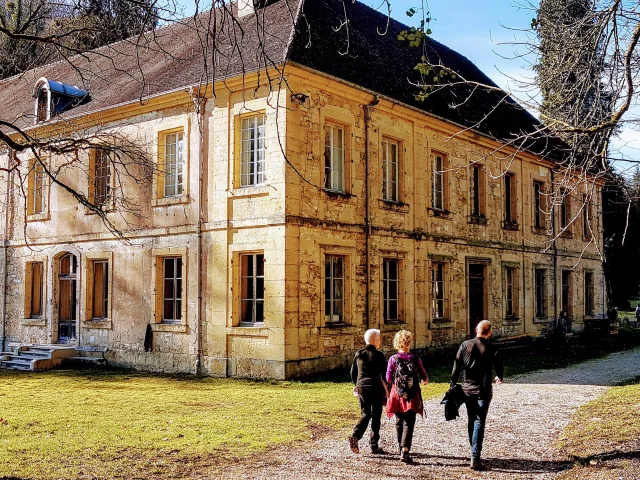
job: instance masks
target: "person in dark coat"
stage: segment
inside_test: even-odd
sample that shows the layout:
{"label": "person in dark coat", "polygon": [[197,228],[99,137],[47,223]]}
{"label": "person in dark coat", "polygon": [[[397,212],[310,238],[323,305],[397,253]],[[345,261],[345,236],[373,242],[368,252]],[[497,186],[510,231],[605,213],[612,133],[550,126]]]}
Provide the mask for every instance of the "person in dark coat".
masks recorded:
{"label": "person in dark coat", "polygon": [[363,436],[370,422],[371,426],[370,446],[372,454],[383,453],[379,445],[381,418],[386,395],[386,385],[383,380],[387,367],[386,356],[378,350],[381,343],[380,331],[375,329],[365,331],[364,338],[366,346],[355,354],[351,370],[351,377],[354,384],[354,392],[358,397],[361,410],[361,417],[354,429],[349,441],[350,448],[355,453],[360,453],[358,442]]}
{"label": "person in dark coat", "polygon": [[451,377],[451,387],[456,384],[461,374],[463,374],[463,381],[462,388],[467,397],[465,402],[468,415],[468,432],[471,449],[471,470],[484,470],[484,466],[481,461],[481,457],[486,419],[493,392],[493,369],[496,373],[495,382],[500,385],[503,381],[503,363],[496,348],[487,341],[492,333],[491,323],[483,319],[476,328],[476,338],[462,343],[457,353]]}

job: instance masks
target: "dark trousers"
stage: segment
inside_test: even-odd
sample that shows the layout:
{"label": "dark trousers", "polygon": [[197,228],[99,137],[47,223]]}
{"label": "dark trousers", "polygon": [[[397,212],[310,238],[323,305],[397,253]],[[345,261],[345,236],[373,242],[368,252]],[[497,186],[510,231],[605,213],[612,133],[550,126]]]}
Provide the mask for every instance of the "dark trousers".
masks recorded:
{"label": "dark trousers", "polygon": [[353,436],[360,440],[363,436],[371,420],[371,428],[370,445],[377,445],[380,437],[380,430],[381,420],[384,398],[381,393],[364,390],[359,393],[359,399],[361,410],[361,417],[359,421],[356,425],[353,432]]}
{"label": "dark trousers", "polygon": [[396,413],[396,428],[398,443],[401,449],[406,447],[409,451],[411,448],[412,440],[416,418],[416,412],[412,410],[402,413]]}
{"label": "dark trousers", "polygon": [[467,408],[468,418],[468,429],[469,441],[471,449],[471,459],[474,461],[479,461],[481,457],[486,420],[491,398],[482,397],[476,394],[467,395],[465,402]]}

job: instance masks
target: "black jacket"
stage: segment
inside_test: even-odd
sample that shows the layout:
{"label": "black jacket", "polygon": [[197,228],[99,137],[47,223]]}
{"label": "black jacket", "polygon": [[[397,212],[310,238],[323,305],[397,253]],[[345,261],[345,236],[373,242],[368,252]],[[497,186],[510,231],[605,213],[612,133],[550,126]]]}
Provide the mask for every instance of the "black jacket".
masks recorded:
{"label": "black jacket", "polygon": [[459,415],[459,409],[461,405],[465,403],[466,395],[459,384],[454,384],[446,393],[441,403],[445,408],[445,417],[446,421],[455,420]]}
{"label": "black jacket", "polygon": [[492,393],[493,371],[495,369],[496,374],[502,381],[503,377],[503,364],[499,354],[495,347],[485,338],[476,337],[475,339],[465,341],[461,345],[458,351],[454,365],[451,378],[451,385],[456,384],[461,373],[463,373],[463,381],[462,388],[466,394],[477,394],[490,397]]}
{"label": "black jacket", "polygon": [[377,392],[384,393],[384,388],[382,383],[386,374],[387,362],[385,355],[372,345],[367,345],[366,347],[356,352],[351,369],[351,377],[353,382],[359,391],[368,390],[373,390]]}

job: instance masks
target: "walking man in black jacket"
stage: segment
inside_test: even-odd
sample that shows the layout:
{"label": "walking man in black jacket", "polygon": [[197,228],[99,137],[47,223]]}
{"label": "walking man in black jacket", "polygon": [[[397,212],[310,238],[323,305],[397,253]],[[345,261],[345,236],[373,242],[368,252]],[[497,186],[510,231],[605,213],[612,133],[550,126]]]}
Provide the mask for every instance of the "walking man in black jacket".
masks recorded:
{"label": "walking man in black jacket", "polygon": [[364,338],[366,346],[355,354],[354,360],[351,369],[351,376],[355,386],[354,390],[358,396],[361,409],[361,418],[355,427],[352,435],[349,439],[350,448],[355,453],[360,453],[358,443],[363,436],[371,420],[371,432],[370,443],[372,453],[383,453],[379,446],[381,418],[386,389],[383,383],[387,367],[387,362],[384,354],[378,350],[381,342],[380,331],[375,329],[370,329],[365,332]]}
{"label": "walking man in black jacket", "polygon": [[482,320],[476,328],[476,338],[463,342],[458,351],[451,376],[451,386],[455,385],[461,373],[463,374],[463,381],[462,388],[467,397],[465,401],[468,415],[468,431],[471,450],[471,469],[476,470],[485,470],[481,460],[481,456],[486,418],[492,397],[493,369],[496,373],[495,382],[500,385],[503,380],[503,364],[498,352],[488,341],[492,333],[490,321]]}

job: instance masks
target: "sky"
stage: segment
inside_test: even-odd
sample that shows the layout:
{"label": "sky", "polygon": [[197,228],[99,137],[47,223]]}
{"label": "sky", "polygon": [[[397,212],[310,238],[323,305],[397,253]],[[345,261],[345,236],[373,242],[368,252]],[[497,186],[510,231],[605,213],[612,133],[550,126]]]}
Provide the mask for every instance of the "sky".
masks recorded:
{"label": "sky", "polygon": [[[416,25],[422,17],[421,11],[410,18],[405,14],[411,7],[420,9],[424,3],[431,16],[430,28],[434,39],[461,53],[474,63],[488,76],[501,87],[513,93],[516,98],[526,99],[529,92],[525,92],[513,79],[531,80],[533,76],[530,63],[533,59],[529,56],[524,58],[517,57],[525,52],[525,48],[514,44],[527,38],[525,32],[530,26],[535,14],[528,5],[538,4],[538,0],[391,0],[392,11],[391,16],[397,20],[410,25]],[[625,129],[614,142],[613,148],[625,157],[640,162],[640,132]],[[381,0],[359,0],[385,13],[387,5]],[[618,167],[621,171],[633,165],[621,161]]]}

